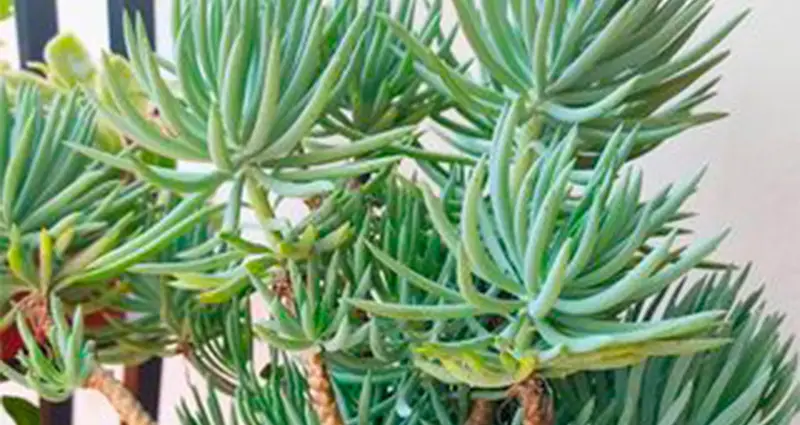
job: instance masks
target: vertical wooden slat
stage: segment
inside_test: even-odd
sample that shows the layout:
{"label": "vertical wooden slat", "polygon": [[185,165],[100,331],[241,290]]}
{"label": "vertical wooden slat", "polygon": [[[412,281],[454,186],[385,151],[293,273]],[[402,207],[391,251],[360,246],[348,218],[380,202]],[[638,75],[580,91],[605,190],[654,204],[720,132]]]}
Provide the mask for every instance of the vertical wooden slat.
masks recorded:
{"label": "vertical wooden slat", "polygon": [[124,13],[126,10],[133,20],[137,13],[141,16],[144,22],[151,47],[155,47],[155,35],[154,0],[108,0],[108,12],[109,28],[110,46],[112,51],[122,55],[126,55],[126,49],[123,31],[123,19]]}
{"label": "vertical wooden slat", "polygon": [[43,60],[44,46],[58,32],[56,0],[15,0],[15,10],[20,62],[22,67],[33,61],[39,61]]}
{"label": "vertical wooden slat", "polygon": [[72,404],[72,399],[62,403],[51,403],[44,400],[40,400],[40,425],[70,425],[72,422],[72,413],[73,409]]}
{"label": "vertical wooden slat", "polygon": [[153,418],[158,418],[159,408],[162,365],[162,360],[159,358],[154,358],[138,366],[125,368],[124,377],[124,383],[127,388],[136,395],[144,407]]}

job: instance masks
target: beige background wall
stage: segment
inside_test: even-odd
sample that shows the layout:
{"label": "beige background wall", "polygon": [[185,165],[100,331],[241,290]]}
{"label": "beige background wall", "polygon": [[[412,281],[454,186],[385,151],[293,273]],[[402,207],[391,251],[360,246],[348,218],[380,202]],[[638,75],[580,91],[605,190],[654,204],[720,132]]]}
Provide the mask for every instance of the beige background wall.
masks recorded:
{"label": "beige background wall", "polygon": [[[720,68],[725,77],[719,87],[720,94],[713,105],[731,113],[732,117],[720,123],[685,134],[642,161],[648,187],[652,189],[685,177],[709,163],[710,168],[699,192],[692,201],[692,208],[701,215],[693,221],[699,235],[708,236],[725,227],[733,227],[733,232],[720,251],[721,257],[740,262],[755,261],[754,283],[767,282],[767,294],[772,307],[787,312],[786,330],[800,334],[800,173],[800,5],[796,0],[717,0],[717,6],[706,28],[710,28],[744,8],[752,7],[754,12],[726,44],[735,54]],[[59,4],[61,27],[79,34],[96,53],[105,46],[107,37],[105,0],[61,0]],[[186,392],[188,379],[196,379],[182,362],[172,360],[167,362],[162,400],[163,410],[160,423],[172,425],[177,423],[172,407]],[[77,408],[80,425],[113,424],[113,412],[98,398],[90,394],[79,394]],[[169,53],[168,26],[169,0],[157,0],[159,40],[164,53]],[[0,25],[0,38],[9,41],[9,46],[0,54],[16,62],[14,24]],[[0,384],[0,394],[14,392],[29,394],[8,384]],[[9,423],[0,412],[0,425]],[[453,22],[452,8],[446,18]]]}

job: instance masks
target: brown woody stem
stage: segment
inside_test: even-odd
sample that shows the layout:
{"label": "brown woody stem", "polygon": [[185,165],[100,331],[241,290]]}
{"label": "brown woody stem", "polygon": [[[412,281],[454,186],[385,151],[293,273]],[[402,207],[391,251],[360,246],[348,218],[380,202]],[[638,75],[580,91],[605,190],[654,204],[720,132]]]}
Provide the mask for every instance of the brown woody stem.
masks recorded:
{"label": "brown woody stem", "polygon": [[104,395],[126,425],[157,425],[134,396],[109,372],[96,365],[84,384],[84,388],[96,390]]}
{"label": "brown woody stem", "polygon": [[311,403],[319,418],[321,425],[345,425],[338,408],[330,383],[324,359],[321,353],[315,353],[308,356],[306,360],[307,376]]}
{"label": "brown woody stem", "polygon": [[490,425],[493,423],[495,406],[495,402],[490,400],[482,399],[475,399],[471,405],[469,416],[465,424],[466,425]]}
{"label": "brown woody stem", "polygon": [[509,392],[510,396],[518,398],[522,406],[523,412],[522,425],[552,425],[554,422],[553,402],[548,393],[545,381],[535,376],[533,376],[511,388]]}
{"label": "brown woody stem", "polygon": [[[317,414],[321,425],[345,425],[337,405],[331,386],[327,369],[322,353],[316,352],[306,356],[305,360],[311,405]],[[284,271],[279,271],[273,279],[273,290],[279,298],[282,304],[293,316],[297,314],[289,275]]]}

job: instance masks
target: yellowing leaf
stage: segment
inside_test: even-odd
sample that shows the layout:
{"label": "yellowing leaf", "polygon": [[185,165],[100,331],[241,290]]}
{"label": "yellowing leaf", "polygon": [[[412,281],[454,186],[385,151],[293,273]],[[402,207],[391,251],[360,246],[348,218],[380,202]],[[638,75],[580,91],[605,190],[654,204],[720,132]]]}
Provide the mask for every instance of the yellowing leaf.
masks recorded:
{"label": "yellowing leaf", "polygon": [[83,44],[75,35],[68,33],[64,33],[59,35],[51,40],[45,48],[45,56],[46,62],[51,72],[51,78],[67,87],[72,87],[78,84],[88,84],[92,82],[96,72],[96,69],[91,59],[87,50]]}
{"label": "yellowing leaf", "polygon": [[5,20],[13,16],[14,10],[14,0],[0,0],[0,21]]}

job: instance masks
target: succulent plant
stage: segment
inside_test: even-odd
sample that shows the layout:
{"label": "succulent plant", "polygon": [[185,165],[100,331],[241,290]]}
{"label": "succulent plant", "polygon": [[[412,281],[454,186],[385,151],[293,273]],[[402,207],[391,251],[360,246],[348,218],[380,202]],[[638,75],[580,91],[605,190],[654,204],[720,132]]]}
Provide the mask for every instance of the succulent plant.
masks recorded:
{"label": "succulent plant", "polygon": [[140,21],[135,24],[125,19],[125,32],[133,74],[164,120],[160,128],[142,117],[127,97],[120,79],[106,57],[104,82],[112,96],[99,101],[101,114],[141,146],[166,158],[213,163],[215,170],[204,173],[174,173],[127,158],[112,158],[95,150],[83,149],[84,153],[98,160],[129,171],[159,186],[185,193],[213,189],[228,180],[249,181],[285,196],[308,197],[333,190],[334,182],[377,170],[399,160],[399,156],[368,157],[373,153],[391,145],[407,143],[411,129],[400,127],[356,141],[345,146],[332,146],[305,138],[337,99],[337,94],[348,80],[346,70],[366,23],[366,13],[360,11],[340,37],[331,38],[330,33],[347,12],[348,4],[339,5],[334,11],[323,7],[319,1],[301,2],[275,1],[263,5],[253,0],[224,3],[203,1],[178,4],[176,14],[175,64],[168,65],[175,78],[169,81],[162,76],[162,63],[151,49]]}
{"label": "succulent plant", "polygon": [[784,317],[780,314],[766,314],[761,289],[739,299],[747,279],[749,268],[737,275],[731,272],[708,276],[690,286],[682,285],[669,294],[665,291],[657,298],[642,304],[628,316],[634,321],[649,316],[677,317],[684,314],[720,309],[729,310],[726,329],[720,333],[732,341],[719,351],[679,357],[652,359],[630,368],[609,372],[580,374],[552,384],[562,410],[558,415],[560,423],[608,423],[612,422],[673,424],[736,423],[788,423],[800,407],[798,397],[800,390],[795,382],[797,371],[797,355],[790,352],[791,340],[783,341],[777,331]]}
{"label": "succulent plant", "polygon": [[[50,44],[43,76],[0,84],[0,244],[6,261],[0,267],[0,373],[57,401],[81,387],[101,391],[128,425],[156,423],[102,366],[109,363],[135,364],[152,357],[182,356],[202,376],[210,391],[178,406],[182,424],[404,425],[676,424],[786,424],[800,406],[793,346],[778,335],[779,316],[764,316],[759,293],[740,298],[746,275],[713,254],[728,232],[702,239],[694,236],[685,203],[698,188],[702,173],[645,197],[642,172],[631,160],[687,129],[723,117],[698,110],[712,95],[716,81],[704,79],[728,53],[712,53],[745,15],[738,16],[703,41],[690,43],[712,6],[709,0],[452,0],[459,22],[451,31],[443,23],[443,0],[174,0],[173,7],[174,55],[167,59],[155,54],[140,17],[125,17],[123,29],[130,59],[105,54],[99,67],[76,39],[64,34]],[[451,47],[460,33],[467,39],[475,58],[456,58]],[[434,150],[422,142],[435,135],[455,149]],[[685,283],[700,271],[708,276],[691,285]],[[262,307],[267,317],[256,317],[252,306]],[[232,397],[229,411],[219,395]],[[105,128],[112,139],[96,136]]]}
{"label": "succulent plant", "polygon": [[626,136],[638,127],[631,157],[651,150],[665,140],[689,128],[721,118],[724,114],[693,111],[713,96],[717,78],[695,88],[693,84],[709,73],[729,55],[727,51],[712,53],[747,14],[739,15],[698,43],[689,43],[712,8],[709,1],[570,1],[548,0],[495,1],[453,0],[465,36],[474,51],[478,66],[475,77],[466,76],[460,69],[438,58],[395,20],[387,20],[387,24],[417,58],[421,78],[456,102],[460,120],[441,114],[434,118],[446,129],[446,139],[465,153],[479,156],[491,150],[491,135],[507,103],[518,97],[523,99],[524,138],[552,142],[558,140],[546,135],[578,125],[582,156],[594,158],[618,127],[624,124]]}
{"label": "succulent plant", "polygon": [[[410,53],[398,54],[401,49],[401,41],[382,24],[381,17],[392,16],[403,29],[419,37],[420,43],[435,50],[435,55],[445,62],[456,65],[456,61],[450,50],[456,35],[455,28],[447,33],[442,29],[443,7],[442,0],[427,2],[416,0],[403,0],[393,5],[391,1],[338,0],[333,3],[332,9],[346,16],[339,22],[333,21],[325,35],[330,39],[336,39],[344,36],[352,21],[359,16],[358,10],[364,9],[367,17],[367,25],[347,69],[348,78],[337,94],[341,99],[322,122],[322,127],[335,134],[339,133],[358,140],[364,134],[371,134],[397,127],[417,124],[429,116],[447,109],[450,102],[418,78],[414,69],[414,59]],[[425,20],[417,24],[419,8],[424,8]]]}
{"label": "succulent plant", "polygon": [[[653,296],[699,265],[721,241],[721,236],[684,247],[675,247],[682,204],[696,189],[697,178],[682,186],[664,190],[651,201],[640,201],[641,175],[621,169],[636,134],[625,138],[619,131],[607,146],[591,173],[576,173],[574,166],[576,135],[573,131],[534,160],[532,150],[514,150],[513,130],[516,126],[520,103],[508,108],[495,136],[492,153],[474,168],[464,192],[458,225],[451,223],[444,204],[429,189],[422,189],[432,222],[450,253],[438,268],[449,272],[449,277],[434,281],[408,267],[413,261],[373,252],[393,272],[425,289],[429,295],[421,306],[409,298],[396,303],[355,300],[351,303],[379,316],[423,321],[492,316],[494,331],[470,336],[465,340],[419,345],[417,362],[444,380],[464,381],[474,386],[504,387],[525,379],[534,372],[547,376],[566,375],[587,367],[598,369],[639,362],[646,356],[674,354],[715,347],[719,342],[702,338],[703,332],[718,326],[725,311],[705,312],[667,320],[642,321],[634,326],[618,322],[617,315],[629,306]],[[425,228],[409,228],[413,234]]]}
{"label": "succulent plant", "polygon": [[[0,112],[3,128],[2,195],[3,205],[1,241],[6,259],[4,266],[3,304],[17,294],[62,291],[70,297],[77,298],[91,290],[109,290],[109,285],[136,258],[144,258],[158,250],[158,244],[148,238],[149,245],[141,238],[134,237],[137,230],[148,224],[155,224],[156,209],[148,210],[154,192],[144,184],[130,180],[118,171],[97,164],[68,148],[62,140],[69,139],[78,147],[94,142],[94,111],[77,92],[58,96],[50,103],[43,102],[38,91],[33,86],[25,86],[19,92],[13,107],[4,87],[0,92]],[[173,236],[182,232],[175,219],[189,217],[185,208],[182,216],[160,224],[170,228]],[[189,220],[189,224],[213,212],[213,207]],[[195,207],[202,205],[202,197],[195,197]],[[80,289],[74,288],[77,281],[92,282],[80,285]]]}
{"label": "succulent plant", "polygon": [[[204,204],[208,195],[200,194],[171,203],[146,184],[132,180],[123,173],[92,161],[71,149],[64,140],[71,140],[72,146],[87,146],[96,143],[95,109],[76,91],[58,93],[48,103],[35,85],[20,86],[12,103],[6,84],[0,84],[0,150],[2,154],[2,227],[0,238],[4,259],[0,274],[2,281],[0,304],[3,353],[3,362],[18,358],[21,366],[33,374],[26,377],[3,363],[5,376],[32,386],[50,400],[62,400],[88,380],[104,387],[103,392],[118,390],[96,366],[93,349],[82,345],[83,335],[103,328],[126,310],[109,302],[125,290],[120,280],[132,265],[155,255],[174,239],[198,225],[210,225],[209,220],[220,208]],[[79,311],[72,326],[65,321],[64,311],[84,304],[85,317]],[[56,351],[40,351],[37,344],[42,345]],[[16,334],[21,335],[20,344],[13,342]]]}

